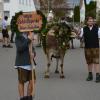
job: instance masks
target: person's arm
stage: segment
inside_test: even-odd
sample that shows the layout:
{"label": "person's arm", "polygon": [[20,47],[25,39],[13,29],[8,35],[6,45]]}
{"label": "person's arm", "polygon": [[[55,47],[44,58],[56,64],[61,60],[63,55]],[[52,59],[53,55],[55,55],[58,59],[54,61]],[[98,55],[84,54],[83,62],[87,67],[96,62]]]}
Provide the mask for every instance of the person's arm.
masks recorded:
{"label": "person's arm", "polygon": [[79,37],[82,38],[83,36],[83,29],[82,27],[79,33]]}
{"label": "person's arm", "polygon": [[98,37],[100,40],[100,28],[98,28]]}
{"label": "person's arm", "polygon": [[32,50],[34,54],[34,58],[36,56],[36,52],[34,47],[33,45]]}
{"label": "person's arm", "polygon": [[27,49],[29,44],[31,41],[30,39],[26,39],[22,40],[20,38],[16,38],[15,40],[17,51],[22,52],[26,49]]}
{"label": "person's arm", "polygon": [[7,29],[7,22],[5,21],[3,21],[3,29]]}

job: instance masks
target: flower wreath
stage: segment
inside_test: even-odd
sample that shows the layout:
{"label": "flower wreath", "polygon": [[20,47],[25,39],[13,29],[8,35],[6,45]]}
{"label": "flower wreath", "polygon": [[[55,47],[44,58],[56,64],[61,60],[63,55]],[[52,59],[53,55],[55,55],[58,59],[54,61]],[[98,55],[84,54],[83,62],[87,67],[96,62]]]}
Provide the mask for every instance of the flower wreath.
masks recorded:
{"label": "flower wreath", "polygon": [[[17,36],[20,35],[21,32],[18,30],[17,20],[19,16],[23,14],[22,10],[21,12],[16,13],[15,16],[12,17],[10,25],[11,29],[11,31],[16,33]],[[42,12],[38,10],[37,12],[36,10],[37,14],[40,14],[38,15],[42,16],[42,26],[40,30],[33,30],[34,33],[41,33],[42,31],[43,30],[44,30],[46,26],[47,20],[45,16]]]}

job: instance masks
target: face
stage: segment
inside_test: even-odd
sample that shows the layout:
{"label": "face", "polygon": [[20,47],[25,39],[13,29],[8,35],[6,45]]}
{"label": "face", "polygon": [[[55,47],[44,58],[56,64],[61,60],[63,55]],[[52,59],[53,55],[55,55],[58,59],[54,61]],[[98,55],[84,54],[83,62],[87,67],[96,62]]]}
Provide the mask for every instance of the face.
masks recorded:
{"label": "face", "polygon": [[89,18],[87,22],[88,27],[89,26],[93,26],[94,22],[94,19],[90,18]]}

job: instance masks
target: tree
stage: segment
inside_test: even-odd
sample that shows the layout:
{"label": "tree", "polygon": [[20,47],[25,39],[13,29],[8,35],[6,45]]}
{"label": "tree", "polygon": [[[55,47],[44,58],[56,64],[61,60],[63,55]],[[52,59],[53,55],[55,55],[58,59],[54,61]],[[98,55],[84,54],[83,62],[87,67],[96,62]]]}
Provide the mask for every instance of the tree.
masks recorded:
{"label": "tree", "polygon": [[[54,13],[57,16],[61,17],[61,16],[65,16],[66,13],[66,10],[68,6],[68,4],[67,4],[67,0],[39,0],[40,1],[40,4],[43,9],[42,9],[43,12],[45,10],[46,13],[48,12],[48,8],[49,10],[53,10]],[[50,8],[50,9],[49,9]]]}
{"label": "tree", "polygon": [[80,6],[75,6],[74,11],[74,21],[76,22],[80,22]]}
{"label": "tree", "polygon": [[97,22],[100,27],[100,11],[99,9],[97,16],[98,14],[97,18]]}
{"label": "tree", "polygon": [[56,16],[61,17],[66,15],[68,8],[69,7],[67,1],[69,0],[52,0],[52,4],[51,2],[52,6],[51,6]]}
{"label": "tree", "polygon": [[38,1],[40,4],[40,9],[43,13],[44,12],[45,15],[48,11],[48,0],[38,0]]}
{"label": "tree", "polygon": [[92,17],[96,18],[96,2],[95,1],[91,1],[90,4],[85,4],[86,8],[86,17],[89,16],[94,16]]}

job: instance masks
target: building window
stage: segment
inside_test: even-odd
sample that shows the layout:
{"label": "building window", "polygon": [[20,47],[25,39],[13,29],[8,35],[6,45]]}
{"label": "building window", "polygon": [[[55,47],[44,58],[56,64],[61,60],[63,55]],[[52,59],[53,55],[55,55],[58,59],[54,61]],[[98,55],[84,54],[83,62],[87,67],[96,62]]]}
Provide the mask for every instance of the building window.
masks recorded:
{"label": "building window", "polygon": [[4,16],[6,16],[10,17],[10,11],[4,11]]}
{"label": "building window", "polygon": [[29,0],[19,0],[19,4],[26,5],[28,5]]}
{"label": "building window", "polygon": [[19,0],[19,4],[21,4],[21,0]]}
{"label": "building window", "polygon": [[25,0],[20,0],[20,4],[24,4],[23,5],[25,4]]}
{"label": "building window", "polygon": [[9,0],[4,0],[4,2],[9,3],[11,1]]}
{"label": "building window", "polygon": [[26,5],[28,5],[28,1],[26,0]]}
{"label": "building window", "polygon": [[19,4],[24,4],[24,0],[19,0]]}
{"label": "building window", "polygon": [[29,0],[29,5],[31,5],[31,0]]}

